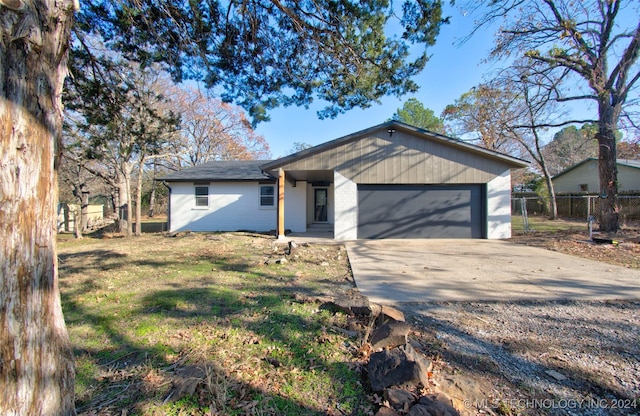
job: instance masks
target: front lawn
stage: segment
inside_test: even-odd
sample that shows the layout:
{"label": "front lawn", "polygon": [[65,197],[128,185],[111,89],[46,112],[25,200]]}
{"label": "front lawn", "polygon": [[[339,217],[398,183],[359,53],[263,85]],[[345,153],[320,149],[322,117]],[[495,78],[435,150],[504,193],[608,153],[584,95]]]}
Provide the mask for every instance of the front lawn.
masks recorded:
{"label": "front lawn", "polygon": [[76,359],[76,406],[79,414],[271,415],[330,414],[368,414],[371,410],[354,361],[361,340],[347,337],[347,316],[321,308],[320,304],[297,302],[295,294],[318,296],[353,290],[346,252],[341,245],[299,247],[294,257],[282,265],[272,261],[283,257],[285,246],[274,246],[272,237],[248,233],[225,233],[221,234],[187,234],[172,238],[153,233],[134,238],[63,240],[59,242],[60,286],[64,312]]}

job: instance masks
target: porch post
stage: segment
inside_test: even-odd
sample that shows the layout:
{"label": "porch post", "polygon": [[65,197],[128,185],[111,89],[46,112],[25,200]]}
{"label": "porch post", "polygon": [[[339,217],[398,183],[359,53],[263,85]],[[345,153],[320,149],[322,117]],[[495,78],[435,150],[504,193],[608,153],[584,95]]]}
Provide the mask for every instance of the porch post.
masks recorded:
{"label": "porch post", "polygon": [[278,194],[277,217],[277,239],[285,239],[284,210],[284,201],[285,175],[284,170],[280,167],[279,172],[278,183]]}

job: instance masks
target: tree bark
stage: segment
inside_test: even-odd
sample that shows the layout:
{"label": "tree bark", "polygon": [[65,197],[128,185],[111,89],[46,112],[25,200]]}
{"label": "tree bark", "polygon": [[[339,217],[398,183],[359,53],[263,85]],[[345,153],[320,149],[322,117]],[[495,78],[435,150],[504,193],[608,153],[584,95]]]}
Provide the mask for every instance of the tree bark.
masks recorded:
{"label": "tree bark", "polygon": [[82,219],[81,208],[73,209],[74,227],[73,234],[75,239],[81,239],[83,238],[81,225]]}
{"label": "tree bark", "polygon": [[118,220],[118,232],[123,234],[127,237],[132,235],[131,213],[130,196],[130,169],[123,169],[123,172],[119,176],[117,180],[118,202],[117,206]]}
{"label": "tree bark", "polygon": [[150,199],[148,216],[153,219],[154,214],[156,195],[156,190],[157,182],[156,184],[157,168],[157,164],[155,158],[153,161],[154,170],[153,171],[153,178],[151,184]]}
{"label": "tree bark", "polygon": [[142,209],[142,177],[144,169],[144,163],[145,159],[144,154],[142,154],[138,163],[138,167],[136,183],[136,208],[135,217],[136,225],[134,235],[139,236],[143,233],[141,231],[142,227],[141,225]]}
{"label": "tree bark", "polygon": [[72,352],[62,312],[58,284],[56,245],[57,164],[62,134],[62,111],[61,94],[67,71],[67,50],[73,17],[73,2],[68,0],[10,1],[1,0],[0,5],[0,225],[0,344],[0,414],[23,415],[74,415],[74,369]]}
{"label": "tree bark", "polygon": [[89,197],[90,193],[85,182],[81,182],[74,184],[74,188],[73,193],[80,205],[80,211],[78,216],[80,227],[80,231],[86,232],[88,228],[88,217]]}
{"label": "tree bark", "polygon": [[81,197],[81,209],[80,213],[81,223],[81,231],[85,233],[88,229],[89,211],[89,197],[90,193],[86,184],[82,183],[80,187]]}
{"label": "tree bark", "polygon": [[599,115],[598,132],[596,136],[599,147],[599,170],[600,192],[600,212],[599,219],[600,231],[612,233],[616,233],[620,229],[619,218],[619,214],[620,208],[618,198],[617,161],[615,131],[620,112],[619,106],[613,106],[608,103],[608,98],[599,104]]}

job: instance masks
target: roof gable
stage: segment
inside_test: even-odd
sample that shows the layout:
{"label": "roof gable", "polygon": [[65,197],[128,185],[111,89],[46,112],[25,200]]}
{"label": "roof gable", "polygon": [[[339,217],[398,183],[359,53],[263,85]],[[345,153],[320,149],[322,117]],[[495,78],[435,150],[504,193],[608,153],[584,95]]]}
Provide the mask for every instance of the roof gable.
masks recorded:
{"label": "roof gable", "polygon": [[319,145],[267,163],[262,166],[263,169],[272,172],[288,164],[326,152],[330,150],[370,136],[374,134],[382,132],[388,134],[390,138],[397,132],[405,132],[421,139],[431,141],[457,149],[458,151],[471,153],[484,157],[497,160],[514,168],[521,168],[529,166],[529,162],[498,152],[467,143],[460,140],[412,126],[395,120],[386,122]]}
{"label": "roof gable", "polygon": [[395,121],[390,121],[265,164],[261,168],[275,176],[280,168],[288,172],[288,177],[293,180],[314,180],[335,171],[357,183],[386,183],[390,184],[433,183],[486,183],[509,169],[528,166],[527,162],[513,157],[466,143],[458,140],[420,129]]}
{"label": "roof gable", "polygon": [[[552,179],[556,179],[588,163],[593,163],[598,164],[598,158],[587,158],[573,165],[560,172],[552,177]],[[640,160],[619,159],[615,162],[619,166],[625,166],[631,168],[640,169]]]}
{"label": "roof gable", "polygon": [[290,172],[289,179],[308,180],[332,178],[333,174],[327,177],[327,172],[336,170],[359,183],[484,183],[509,168],[520,168],[528,166],[528,162],[520,159],[396,121],[390,121],[316,146],[276,160],[228,161],[212,161],[163,176],[162,180],[170,182],[219,181],[249,181],[274,180],[280,167]]}

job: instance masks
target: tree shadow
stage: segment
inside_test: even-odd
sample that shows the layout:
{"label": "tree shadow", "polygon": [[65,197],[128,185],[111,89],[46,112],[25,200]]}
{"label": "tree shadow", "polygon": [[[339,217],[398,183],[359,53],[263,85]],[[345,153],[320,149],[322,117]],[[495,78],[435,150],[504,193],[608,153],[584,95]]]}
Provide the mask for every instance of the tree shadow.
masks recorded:
{"label": "tree shadow", "polygon": [[[124,412],[141,412],[177,400],[176,408],[211,409],[242,414],[326,414],[328,406],[356,409],[367,404],[364,395],[353,396],[358,375],[349,369],[347,362],[330,357],[331,343],[346,342],[330,330],[330,318],[325,310],[310,313],[292,300],[295,289],[286,283],[288,278],[257,272],[252,261],[232,262],[196,256],[188,261],[216,261],[214,273],[227,272],[252,275],[241,287],[223,285],[214,277],[205,275],[185,281],[168,281],[155,288],[152,281],[146,283],[151,287],[134,303],[124,301],[121,308],[91,308],[81,297],[90,295],[100,283],[93,272],[76,282],[63,282],[62,303],[68,324],[96,334],[87,345],[75,346],[80,392],[77,403],[78,414],[120,414]],[[116,271],[134,262],[131,258],[108,250],[86,251],[63,256],[61,274],[87,272],[85,264],[91,264],[91,269]],[[309,397],[312,387],[297,388],[296,371],[301,380],[319,380],[331,390],[327,397]],[[197,373],[195,386],[176,393],[182,376],[191,369]],[[246,351],[228,351],[231,337],[243,336],[242,344]],[[156,269],[171,265],[166,261],[144,262]],[[118,294],[108,292],[106,302],[117,302]],[[251,381],[244,373],[255,371],[257,381]],[[249,357],[261,357],[258,361],[247,361]],[[73,265],[79,259],[83,264]]]}

